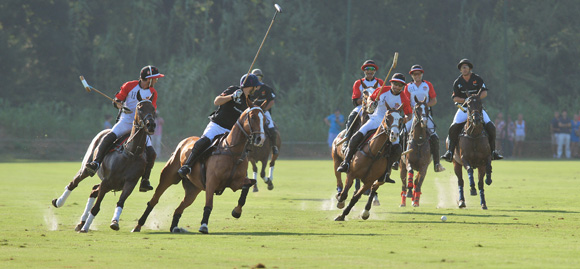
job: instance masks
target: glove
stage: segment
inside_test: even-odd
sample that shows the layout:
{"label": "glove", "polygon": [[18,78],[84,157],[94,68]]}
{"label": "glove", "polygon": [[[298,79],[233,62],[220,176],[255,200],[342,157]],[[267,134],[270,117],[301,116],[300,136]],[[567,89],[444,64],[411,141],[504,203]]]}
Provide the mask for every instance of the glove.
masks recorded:
{"label": "glove", "polygon": [[372,101],[368,106],[366,110],[368,114],[370,114],[374,113],[374,112],[377,107],[379,102],[376,101]]}
{"label": "glove", "polygon": [[239,89],[235,91],[232,95],[232,97],[233,101],[239,104],[241,103],[241,96],[243,93],[242,89]]}

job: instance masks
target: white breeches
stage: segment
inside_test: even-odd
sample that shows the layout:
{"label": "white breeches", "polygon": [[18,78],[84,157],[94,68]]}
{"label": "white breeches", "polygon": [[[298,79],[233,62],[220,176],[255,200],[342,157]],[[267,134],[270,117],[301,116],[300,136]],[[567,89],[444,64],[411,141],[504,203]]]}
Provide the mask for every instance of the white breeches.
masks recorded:
{"label": "white breeches", "polygon": [[[377,117],[371,117],[363,126],[362,125],[358,131],[359,132],[360,132],[364,135],[365,135],[371,130],[376,129],[381,125],[382,119],[383,118]],[[399,143],[399,139],[398,136],[396,141],[392,143],[393,145]]]}
{"label": "white breeches", "polygon": [[[434,135],[436,134],[434,121],[433,120],[430,115],[429,117],[428,115],[427,126],[427,127],[429,135]],[[406,124],[406,128],[407,132],[410,132],[411,130],[414,119],[414,113],[412,117]]]}
{"label": "white breeches", "polygon": [[[131,122],[120,120],[113,126],[111,132],[115,133],[116,137],[118,138],[126,134],[131,132],[133,124],[132,120]],[[151,140],[149,136],[147,136],[147,147],[152,146],[152,144]]]}
{"label": "white breeches", "polygon": [[210,121],[210,122],[206,127],[204,131],[202,136],[204,136],[208,138],[213,141],[214,138],[218,135],[220,135],[231,131],[227,129],[222,127],[216,123],[212,121]]}
{"label": "white breeches", "polygon": [[271,115],[269,111],[267,111],[263,114],[266,116],[267,121],[266,121],[268,124],[267,128],[270,129],[275,127]]}
{"label": "white breeches", "polygon": [[[458,109],[455,115],[453,123],[456,124],[463,123],[467,121],[467,112],[464,112],[460,109]],[[488,115],[485,110],[481,111],[483,112],[484,123],[486,124],[491,121]]]}

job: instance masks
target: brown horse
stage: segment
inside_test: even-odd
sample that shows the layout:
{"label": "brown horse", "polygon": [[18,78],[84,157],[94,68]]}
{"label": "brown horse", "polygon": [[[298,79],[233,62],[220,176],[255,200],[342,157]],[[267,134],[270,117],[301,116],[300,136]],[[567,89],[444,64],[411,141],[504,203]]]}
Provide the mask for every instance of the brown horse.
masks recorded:
{"label": "brown horse", "polygon": [[466,208],[464,193],[463,189],[464,185],[462,174],[462,166],[467,170],[470,183],[470,194],[475,197],[477,193],[475,188],[474,175],[474,168],[478,169],[478,179],[479,177],[478,187],[480,194],[480,202],[482,209],[487,209],[484,192],[484,173],[486,176],[485,182],[488,186],[492,183],[491,174],[492,170],[491,161],[490,147],[487,135],[484,131],[483,108],[479,94],[467,98],[465,102],[468,117],[462,133],[460,136],[458,146],[455,151],[453,162],[455,173],[458,179],[459,199],[458,203],[460,208]]}
{"label": "brown horse", "polygon": [[[88,232],[91,224],[93,220],[100,210],[101,203],[106,193],[112,190],[117,191],[122,191],[117,204],[110,228],[114,230],[119,230],[119,218],[126,200],[132,192],[139,179],[144,173],[146,162],[144,151],[146,146],[147,136],[153,134],[156,126],[154,117],[155,113],[155,109],[151,101],[147,99],[140,101],[137,105],[132,130],[128,139],[121,151],[112,151],[106,155],[97,173],[101,179],[101,183],[94,186],[86,206],[85,211],[81,218],[81,222],[76,226],[75,230],[81,232]],[[71,191],[75,189],[84,178],[88,177],[89,173],[85,167],[86,163],[93,158],[98,142],[111,130],[103,130],[94,138],[86,153],[80,169],[74,178],[65,189],[64,193],[58,198],[53,200],[52,203],[55,207],[62,207]]]}
{"label": "brown horse", "polygon": [[[346,216],[366,191],[372,188],[368,201],[362,216],[364,220],[369,217],[371,204],[377,190],[384,182],[385,172],[392,164],[396,159],[400,158],[400,150],[395,159],[391,157],[391,151],[396,147],[400,147],[398,144],[392,145],[392,143],[398,140],[399,134],[403,119],[400,113],[402,106],[396,109],[392,109],[387,105],[387,110],[379,128],[375,131],[374,136],[357,151],[352,160],[350,169],[347,175],[344,189],[337,195],[337,207],[342,209],[348,196],[348,192],[355,178],[359,178],[363,184],[361,188],[356,192],[346,208],[344,209],[342,214],[335,218],[336,221],[344,221]],[[335,172],[340,163],[335,158],[334,163]],[[333,146],[333,152],[338,150]]]}
{"label": "brown horse", "polygon": [[234,191],[242,189],[238,204],[232,211],[232,217],[240,218],[249,188],[256,182],[247,177],[248,160],[247,156],[250,145],[261,147],[265,141],[264,124],[264,113],[260,107],[253,107],[246,110],[242,113],[230,132],[225,138],[218,142],[216,148],[212,147],[211,154],[206,158],[195,163],[187,177],[188,180],[182,180],[177,171],[183,165],[199,137],[190,137],[181,141],[161,172],[160,181],[151,200],[147,203],[147,207],[132,232],[139,232],[153,209],[166,189],[172,185],[181,182],[185,191],[185,195],[180,205],[175,209],[172,223],[170,227],[170,232],[184,232],[185,230],[178,227],[178,223],[185,208],[191,205],[199,193],[203,190],[205,191],[205,206],[199,232],[207,234],[209,218],[213,207],[214,194],[220,195],[228,187]]}
{"label": "brown horse", "polygon": [[[273,181],[273,174],[276,161],[280,153],[274,154],[271,149],[271,140],[268,135],[267,138],[262,147],[258,147],[252,146],[249,153],[248,158],[252,165],[253,175],[253,179],[257,181],[257,163],[261,161],[261,169],[260,176],[264,181],[267,185],[268,190],[272,190],[274,188]],[[276,136],[276,145],[279,150],[281,146],[281,141],[280,134],[276,128],[277,135]],[[265,168],[267,163],[271,155],[271,157],[269,173],[269,177],[265,177]],[[253,187],[253,192],[258,192],[257,182]]]}
{"label": "brown horse", "polygon": [[[401,194],[402,200],[400,206],[402,207],[406,206],[406,197],[412,198],[412,207],[418,207],[421,193],[421,188],[427,172],[427,169],[431,161],[431,154],[429,136],[427,129],[427,123],[428,117],[427,112],[426,97],[423,101],[419,101],[415,95],[414,118],[409,136],[409,140],[407,144],[406,154],[402,154],[400,165],[400,176],[402,183],[402,190]],[[413,183],[414,171],[418,172]]]}

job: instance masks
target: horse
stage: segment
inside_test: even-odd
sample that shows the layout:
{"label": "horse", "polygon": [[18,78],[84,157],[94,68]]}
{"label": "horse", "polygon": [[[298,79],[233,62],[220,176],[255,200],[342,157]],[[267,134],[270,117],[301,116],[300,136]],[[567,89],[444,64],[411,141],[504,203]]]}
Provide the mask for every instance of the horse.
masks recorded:
{"label": "horse", "polygon": [[[427,169],[431,161],[431,154],[429,136],[427,129],[427,125],[428,117],[427,112],[426,97],[423,101],[419,101],[416,96],[414,98],[416,103],[414,107],[414,118],[409,136],[409,140],[407,144],[406,154],[402,154],[400,165],[400,176],[402,183],[401,202],[400,207],[406,207],[406,197],[412,198],[412,207],[418,207],[421,193],[421,188],[427,172]],[[414,171],[418,172],[413,183]]]}
{"label": "horse", "polygon": [[482,209],[487,210],[487,205],[485,200],[483,175],[486,175],[485,183],[490,186],[492,182],[491,175],[492,169],[490,147],[487,135],[484,130],[483,111],[482,103],[478,93],[467,98],[465,102],[468,117],[462,133],[459,138],[459,142],[454,154],[453,164],[455,173],[458,179],[459,199],[458,204],[460,208],[465,208],[466,206],[463,188],[464,184],[462,173],[462,166],[467,170],[470,186],[470,194],[475,197],[477,193],[475,188],[474,175],[474,168],[478,169],[478,186],[480,197],[480,204]]}
{"label": "horse", "polygon": [[[262,166],[260,176],[264,181],[267,185],[268,190],[272,190],[274,188],[273,181],[273,174],[276,161],[280,153],[273,154],[271,147],[272,140],[268,136],[262,147],[257,147],[251,146],[250,153],[247,157],[252,165],[253,175],[253,179],[257,181],[257,169],[258,171],[257,163],[261,162]],[[280,134],[276,127],[276,132],[277,132],[275,144],[279,150],[281,146],[281,141]],[[269,158],[271,159],[270,162],[269,176],[265,178],[265,168]],[[253,187],[253,192],[258,192],[257,182]]]}
{"label": "horse", "polygon": [[259,107],[253,107],[247,109],[242,113],[229,133],[222,139],[217,139],[213,146],[207,151],[205,156],[195,163],[190,174],[184,180],[179,176],[178,169],[184,164],[192,149],[194,144],[200,138],[194,136],[186,138],[180,142],[163,169],[160,176],[160,181],[151,200],[147,203],[147,207],[132,232],[140,232],[147,218],[167,188],[174,184],[181,182],[184,189],[185,195],[179,206],[175,209],[172,222],[169,231],[175,233],[186,232],[184,228],[179,228],[178,224],[184,210],[192,204],[199,193],[203,190],[205,191],[205,205],[199,233],[208,234],[208,221],[213,208],[213,202],[214,194],[221,195],[227,186],[233,191],[242,190],[237,206],[231,212],[232,216],[238,219],[241,215],[249,189],[256,181],[247,177],[248,161],[248,155],[251,143],[255,147],[262,147],[265,141],[264,122],[264,111]]}
{"label": "horse", "polygon": [[[346,216],[366,191],[371,190],[362,218],[366,220],[370,215],[369,211],[373,200],[380,185],[384,184],[384,179],[387,176],[386,171],[399,156],[392,158],[391,153],[394,147],[401,147],[398,145],[392,145],[398,138],[403,119],[400,113],[402,105],[395,109],[391,109],[387,104],[387,111],[381,123],[370,140],[362,145],[359,151],[356,152],[351,162],[351,167],[347,175],[344,189],[337,195],[337,206],[339,209],[344,208],[345,202],[347,198],[349,189],[352,185],[355,178],[359,178],[363,184],[361,188],[356,192],[345,209],[342,214],[336,217],[334,221],[344,221]],[[336,159],[334,162],[334,169],[336,170],[340,164]]]}
{"label": "horse", "polygon": [[[99,212],[101,203],[106,193],[112,190],[121,192],[111,224],[110,228],[114,230],[119,230],[119,219],[126,200],[132,192],[140,178],[143,174],[147,163],[144,151],[146,147],[147,136],[153,134],[156,126],[155,119],[155,108],[149,99],[143,99],[138,98],[140,101],[137,105],[132,129],[128,139],[124,144],[121,150],[116,150],[111,152],[106,155],[97,173],[101,182],[93,187],[80,222],[75,228],[75,231],[83,233],[88,232],[93,220]],[[108,129],[100,132],[92,141],[85,155],[80,169],[74,178],[65,189],[64,193],[58,198],[52,201],[53,206],[57,207],[62,207],[69,195],[78,185],[82,180],[89,176],[89,173],[85,167],[86,163],[93,159],[98,143],[110,130]]]}

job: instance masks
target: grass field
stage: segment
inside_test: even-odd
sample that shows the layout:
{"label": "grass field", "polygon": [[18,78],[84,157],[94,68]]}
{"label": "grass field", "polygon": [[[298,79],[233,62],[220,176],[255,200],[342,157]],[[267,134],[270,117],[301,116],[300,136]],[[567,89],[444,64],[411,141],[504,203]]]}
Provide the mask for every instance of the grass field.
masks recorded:
{"label": "grass field", "polygon": [[[275,172],[275,189],[269,192],[263,182],[259,181],[260,192],[250,193],[241,219],[234,219],[230,214],[240,193],[228,190],[221,196],[216,197],[207,235],[198,233],[204,201],[203,192],[181,218],[180,226],[192,231],[187,234],[172,234],[168,232],[173,211],[183,197],[182,185],[176,185],[168,190],[152,213],[142,233],[130,233],[152,194],[135,191],[127,201],[120,221],[121,231],[112,231],[109,226],[119,194],[109,193],[88,234],[77,234],[73,229],[80,218],[92,186],[97,183],[97,178],[88,178],[72,193],[64,207],[56,209],[49,202],[59,196],[79,167],[79,163],[60,162],[52,163],[0,163],[0,268],[27,267],[82,267],[145,268],[150,267],[189,268],[250,268],[262,263],[268,268],[370,268],[383,267],[560,268],[578,268],[580,261],[579,161],[494,161],[493,185],[485,187],[489,210],[480,210],[478,196],[467,196],[467,209],[458,209],[455,203],[457,195],[456,179],[449,164],[444,164],[448,171],[436,174],[430,169],[424,184],[420,207],[399,208],[400,184],[384,185],[379,190],[380,206],[372,207],[370,219],[365,221],[359,217],[366,200],[365,195],[343,223],[332,221],[341,211],[336,209],[335,184],[331,160],[315,161],[279,160]],[[154,167],[152,184],[156,185],[163,161]],[[448,216],[447,223],[440,220],[442,215]]]}

